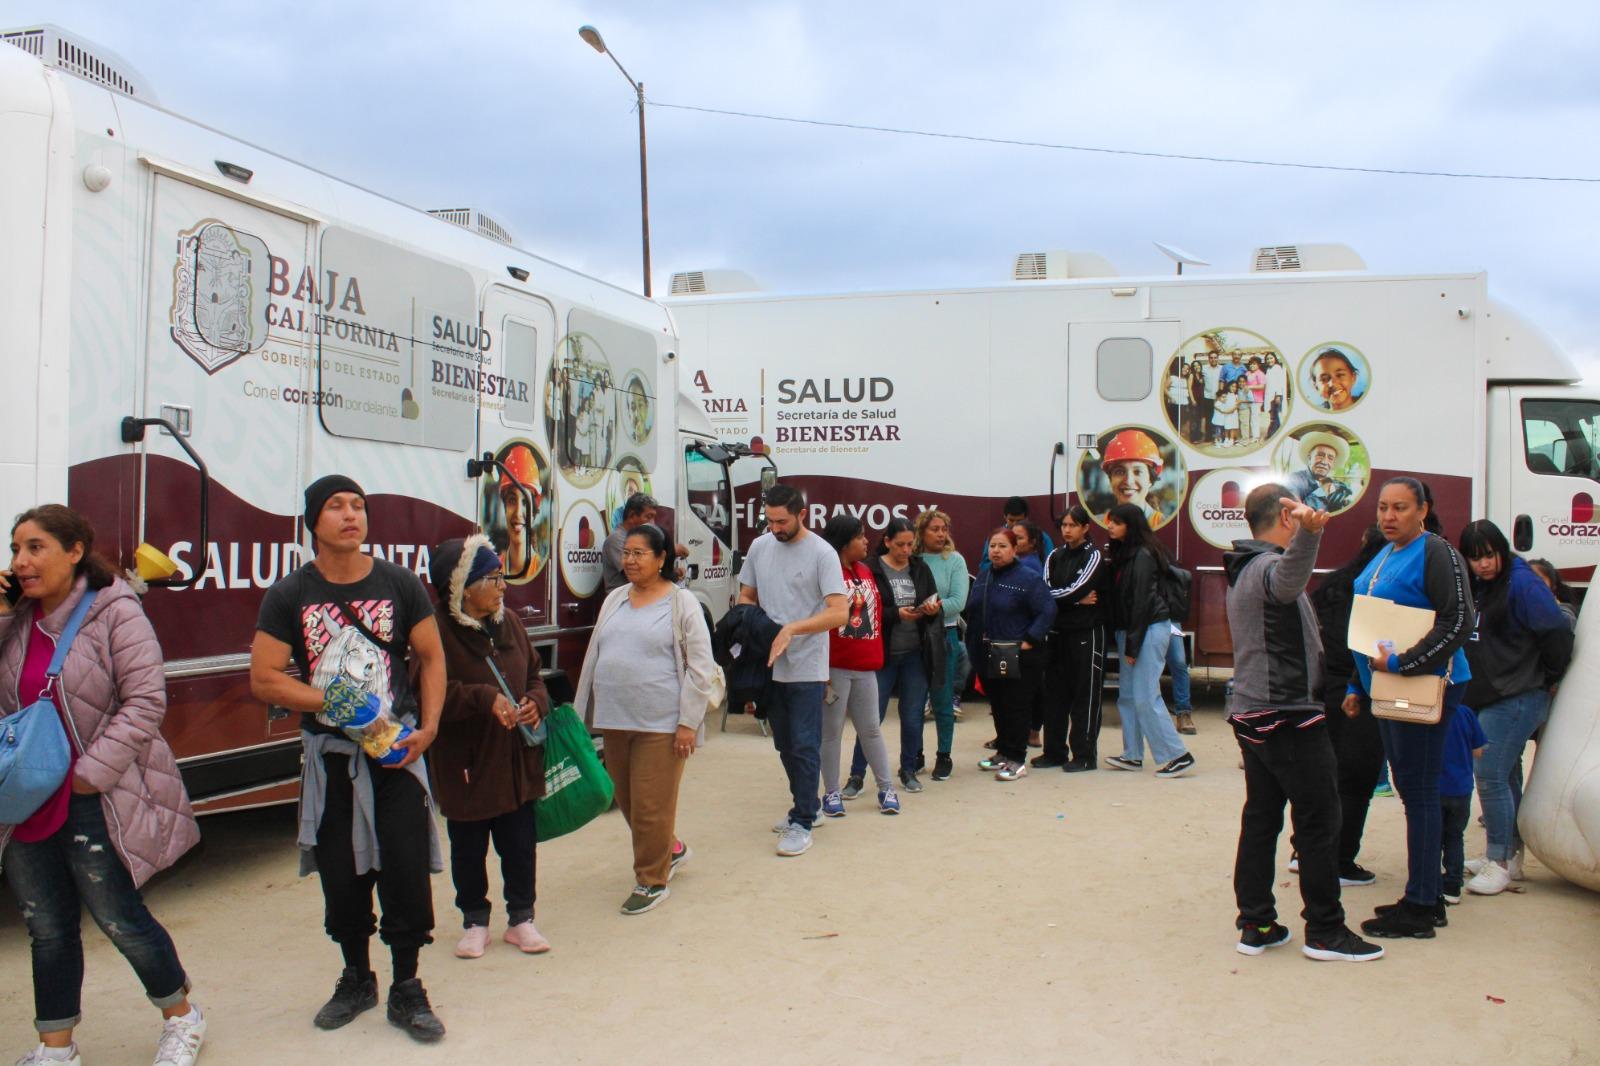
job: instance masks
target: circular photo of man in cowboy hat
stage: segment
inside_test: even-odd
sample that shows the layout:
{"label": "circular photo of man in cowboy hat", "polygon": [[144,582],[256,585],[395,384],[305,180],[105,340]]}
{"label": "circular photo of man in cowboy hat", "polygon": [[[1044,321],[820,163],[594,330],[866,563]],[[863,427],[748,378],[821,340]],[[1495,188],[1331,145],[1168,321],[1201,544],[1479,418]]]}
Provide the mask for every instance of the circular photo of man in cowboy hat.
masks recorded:
{"label": "circular photo of man in cowboy hat", "polygon": [[1346,428],[1326,423],[1312,423],[1293,428],[1275,452],[1274,463],[1283,483],[1295,497],[1314,509],[1337,515],[1353,506],[1363,495],[1370,477],[1371,464],[1365,445]]}
{"label": "circular photo of man in cowboy hat", "polygon": [[1181,507],[1187,486],[1187,475],[1179,448],[1168,438],[1153,428],[1132,425],[1115,427],[1098,436],[1096,449],[1084,452],[1078,464],[1078,498],[1098,523],[1115,504],[1130,503],[1143,509],[1153,530],[1165,524]]}

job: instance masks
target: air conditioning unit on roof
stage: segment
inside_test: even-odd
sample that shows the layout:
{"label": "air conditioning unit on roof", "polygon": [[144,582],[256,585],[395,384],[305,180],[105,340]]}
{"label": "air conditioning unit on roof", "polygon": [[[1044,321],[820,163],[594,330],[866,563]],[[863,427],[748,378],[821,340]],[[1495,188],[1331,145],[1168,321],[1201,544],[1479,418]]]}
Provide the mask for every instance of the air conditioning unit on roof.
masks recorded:
{"label": "air conditioning unit on roof", "polygon": [[52,24],[39,24],[29,27],[0,30],[0,42],[10,44],[36,57],[47,66],[63,70],[128,96],[154,104],[158,101],[145,79],[128,63],[110,50]]}
{"label": "air conditioning unit on roof", "polygon": [[1076,278],[1115,277],[1117,272],[1107,259],[1097,253],[1085,251],[1048,251],[1020,253],[1014,258],[1013,279],[1020,281],[1047,280],[1063,280]]}
{"label": "air conditioning unit on roof", "polygon": [[735,270],[694,270],[674,273],[671,277],[670,296],[706,295],[762,291],[761,285],[748,273]]}
{"label": "air conditioning unit on roof", "polygon": [[1340,243],[1302,243],[1257,247],[1252,260],[1251,272],[1312,271],[1358,271],[1366,269],[1366,264],[1359,254],[1347,245]]}
{"label": "air conditioning unit on roof", "polygon": [[497,222],[477,209],[466,208],[428,210],[428,214],[477,233],[488,238],[507,245],[514,245],[510,232]]}

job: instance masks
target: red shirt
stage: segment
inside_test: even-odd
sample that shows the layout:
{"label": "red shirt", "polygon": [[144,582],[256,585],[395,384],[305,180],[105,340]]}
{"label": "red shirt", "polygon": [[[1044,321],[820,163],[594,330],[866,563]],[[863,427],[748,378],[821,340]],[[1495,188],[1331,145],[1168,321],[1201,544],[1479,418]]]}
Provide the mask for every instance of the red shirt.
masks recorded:
{"label": "red shirt", "polygon": [[830,667],[858,671],[875,671],[884,666],[884,648],[881,604],[875,579],[865,565],[858,562],[842,569],[848,608],[847,620],[844,626],[830,632]]}
{"label": "red shirt", "polygon": [[[68,735],[71,755],[67,775],[60,788],[32,815],[14,829],[12,839],[24,843],[38,842],[47,839],[64,825],[70,804],[72,777],[77,755],[69,728]],[[57,644],[40,626],[36,617],[29,632],[29,639],[17,686],[18,710],[31,706],[45,689],[49,666]]]}

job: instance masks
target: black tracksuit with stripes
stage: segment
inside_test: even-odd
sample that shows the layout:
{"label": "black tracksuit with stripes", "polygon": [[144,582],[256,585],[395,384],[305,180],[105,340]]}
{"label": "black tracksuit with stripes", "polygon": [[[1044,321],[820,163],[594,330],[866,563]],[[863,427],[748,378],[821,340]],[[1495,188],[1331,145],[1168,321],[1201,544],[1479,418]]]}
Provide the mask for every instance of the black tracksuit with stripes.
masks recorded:
{"label": "black tracksuit with stripes", "polygon": [[[1105,555],[1088,539],[1079,548],[1059,547],[1051,553],[1046,563],[1046,580],[1058,609],[1048,645],[1042,758],[1052,762],[1066,762],[1070,759],[1094,765],[1097,761],[1097,742],[1101,721],[1101,703],[1111,569]],[[1083,602],[1094,593],[1095,603]]]}

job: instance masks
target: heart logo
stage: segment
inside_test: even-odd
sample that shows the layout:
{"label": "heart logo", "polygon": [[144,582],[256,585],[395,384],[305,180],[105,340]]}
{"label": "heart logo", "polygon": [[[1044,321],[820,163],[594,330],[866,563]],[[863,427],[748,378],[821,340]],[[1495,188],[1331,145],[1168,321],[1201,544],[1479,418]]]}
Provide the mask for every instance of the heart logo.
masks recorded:
{"label": "heart logo", "polygon": [[594,532],[587,516],[583,516],[579,521],[578,543],[580,548],[592,548],[594,541]]}
{"label": "heart logo", "polygon": [[1595,515],[1595,504],[1593,499],[1589,494],[1581,492],[1573,495],[1571,502],[1571,522],[1577,524],[1586,524],[1591,522]]}
{"label": "heart logo", "polygon": [[720,564],[722,555],[719,541],[713,539],[711,549],[711,564],[714,566]]}

